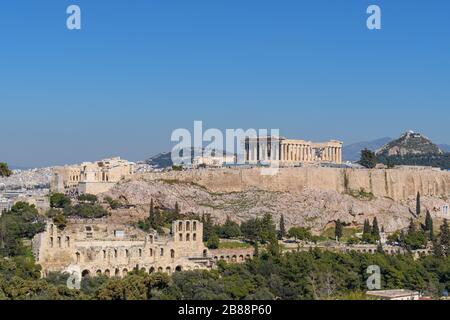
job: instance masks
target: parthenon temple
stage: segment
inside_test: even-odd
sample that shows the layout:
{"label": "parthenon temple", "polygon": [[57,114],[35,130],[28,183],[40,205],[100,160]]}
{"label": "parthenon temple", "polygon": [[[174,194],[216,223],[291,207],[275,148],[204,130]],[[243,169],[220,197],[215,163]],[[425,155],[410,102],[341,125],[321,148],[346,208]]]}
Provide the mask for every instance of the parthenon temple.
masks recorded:
{"label": "parthenon temple", "polygon": [[327,142],[316,143],[311,141],[287,139],[282,137],[278,138],[268,137],[256,137],[252,138],[246,138],[244,145],[245,159],[246,163],[251,164],[269,162],[278,160],[283,165],[291,165],[307,163],[322,163],[320,162],[342,164],[342,149],[343,143],[336,140],[331,140]]}

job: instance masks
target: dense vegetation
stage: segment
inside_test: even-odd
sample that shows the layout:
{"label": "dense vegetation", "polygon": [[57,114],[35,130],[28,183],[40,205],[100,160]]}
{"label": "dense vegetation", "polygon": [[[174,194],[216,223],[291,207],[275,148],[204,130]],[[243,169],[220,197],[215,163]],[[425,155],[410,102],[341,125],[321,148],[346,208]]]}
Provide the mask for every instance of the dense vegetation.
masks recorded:
{"label": "dense vegetation", "polygon": [[423,154],[399,156],[378,156],[377,159],[378,162],[389,166],[400,165],[428,166],[440,168],[446,170],[450,170],[450,153],[441,154]]}
{"label": "dense vegetation", "polygon": [[[98,199],[95,195],[86,194],[80,195],[77,199],[78,203],[72,205],[72,200],[64,194],[58,193],[53,193],[50,198],[50,203],[51,209],[47,212],[47,216],[50,218],[61,228],[65,226],[67,217],[92,218],[101,218],[108,215],[108,211],[99,204]],[[110,207],[115,203],[109,203]]]}
{"label": "dense vegetation", "polygon": [[[426,228],[419,229],[413,222],[403,236],[407,244],[409,235],[421,232],[434,243],[433,255],[416,260],[410,254],[393,256],[384,254],[381,249],[377,254],[344,253],[316,250],[282,253],[276,237],[284,231],[277,230],[270,215],[250,220],[238,226],[229,219],[222,225],[213,225],[208,215],[202,217],[208,231],[207,242],[221,234],[232,237],[240,237],[255,245],[255,258],[240,264],[230,264],[220,261],[216,270],[177,272],[171,276],[159,273],[147,274],[134,270],[122,279],[105,277],[83,278],[80,289],[67,289],[68,274],[52,273],[45,279],[40,278],[40,266],[35,264],[26,241],[42,230],[44,226],[34,207],[24,203],[18,203],[0,218],[1,233],[0,282],[0,299],[99,299],[103,300],[148,299],[231,299],[235,300],[268,299],[358,299],[365,298],[362,292],[366,291],[367,269],[368,265],[377,265],[381,268],[382,288],[404,288],[420,290],[429,295],[440,296],[443,291],[450,289],[450,234],[447,220],[441,225],[437,234],[433,235],[431,216],[425,220]],[[310,230],[296,227],[290,229],[285,235],[301,239],[313,239]],[[369,240],[379,235],[378,224],[374,218],[372,225],[367,221],[364,231]],[[164,219],[163,224],[180,214],[177,205],[175,210],[163,213],[153,208],[153,214],[159,212]],[[336,221],[335,235],[339,237],[343,231]],[[55,213],[65,210],[53,208]]]}
{"label": "dense vegetation", "polygon": [[13,206],[11,210],[3,213],[0,217],[0,256],[14,256],[24,254],[25,250],[22,244],[22,239],[25,238],[31,239],[34,235],[43,231],[45,226],[43,217],[39,215],[37,210],[34,205],[29,205],[28,203],[18,202]]}

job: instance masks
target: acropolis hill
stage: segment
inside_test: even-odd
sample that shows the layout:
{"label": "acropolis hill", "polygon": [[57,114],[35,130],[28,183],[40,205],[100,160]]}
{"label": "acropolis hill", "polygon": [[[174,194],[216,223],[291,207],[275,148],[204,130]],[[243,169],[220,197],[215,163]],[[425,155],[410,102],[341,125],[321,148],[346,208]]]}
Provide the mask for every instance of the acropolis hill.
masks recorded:
{"label": "acropolis hill", "polygon": [[448,205],[450,190],[450,172],[421,167],[388,169],[356,169],[312,167],[280,168],[278,174],[271,176],[262,175],[259,168],[239,168],[209,169],[140,174],[118,184],[107,194],[115,198],[120,198],[141,208],[142,215],[146,214],[145,207],[152,197],[158,205],[170,207],[177,201],[184,212],[209,213],[218,221],[223,221],[228,216],[237,221],[244,221],[251,217],[260,216],[268,212],[274,215],[275,222],[282,212],[288,225],[305,225],[319,232],[339,219],[348,225],[361,226],[365,219],[376,216],[387,231],[393,231],[407,226],[414,210],[417,191],[421,194],[423,211],[429,210],[436,219],[444,219],[445,212],[444,207]]}

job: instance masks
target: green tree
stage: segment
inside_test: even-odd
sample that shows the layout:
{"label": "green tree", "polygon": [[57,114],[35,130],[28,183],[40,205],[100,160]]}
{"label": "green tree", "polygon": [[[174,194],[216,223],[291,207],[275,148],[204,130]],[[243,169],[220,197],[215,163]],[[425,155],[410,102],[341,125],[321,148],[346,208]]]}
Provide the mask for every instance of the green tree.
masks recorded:
{"label": "green tree", "polygon": [[210,249],[216,249],[218,248],[220,244],[220,240],[218,235],[215,233],[212,233],[207,241],[206,246]]}
{"label": "green tree", "polygon": [[376,156],[374,152],[371,151],[366,148],[367,149],[362,150],[360,159],[359,164],[365,167],[370,169],[375,167],[378,161]]}
{"label": "green tree", "polygon": [[312,238],[312,236],[311,231],[303,227],[291,227],[288,232],[288,234],[287,234],[289,238],[294,238],[297,240],[311,240]]}
{"label": "green tree", "polygon": [[421,205],[420,192],[417,192],[416,199],[416,214],[418,217],[421,213]]}
{"label": "green tree", "polygon": [[434,239],[433,224],[433,220],[429,211],[430,210],[427,210],[425,220],[424,230],[428,233],[430,241]]}
{"label": "green tree", "polygon": [[371,234],[372,232],[372,231],[369,220],[367,218],[364,222],[363,230],[363,234]]}
{"label": "green tree", "polygon": [[229,216],[228,216],[225,222],[222,226],[218,226],[217,228],[217,232],[220,237],[228,239],[232,238],[236,238],[240,236],[241,236],[241,231],[239,225],[235,222],[231,220]]}
{"label": "green tree", "polygon": [[0,165],[0,177],[9,177],[12,173],[10,169],[9,168],[7,163],[1,162]]}
{"label": "green tree", "polygon": [[207,241],[214,231],[214,226],[210,214],[205,214],[205,212],[202,216],[201,221],[203,225],[203,241]]}
{"label": "green tree", "polygon": [[343,226],[339,218],[335,223],[335,237],[338,241],[342,238],[343,234]]}
{"label": "green tree", "polygon": [[440,233],[439,238],[440,244],[442,248],[443,254],[446,256],[450,256],[450,234],[449,227],[447,219],[445,219],[440,227]]}
{"label": "green tree", "polygon": [[380,240],[380,233],[377,218],[375,217],[373,218],[372,227],[372,235],[375,239],[376,240]]}
{"label": "green tree", "polygon": [[50,197],[50,206],[53,208],[58,208],[62,209],[67,207],[71,205],[71,201],[70,198],[65,195],[61,193],[53,193]]}
{"label": "green tree", "polygon": [[283,239],[286,235],[286,230],[285,225],[284,216],[282,213],[280,219],[279,223],[278,238],[279,240]]}

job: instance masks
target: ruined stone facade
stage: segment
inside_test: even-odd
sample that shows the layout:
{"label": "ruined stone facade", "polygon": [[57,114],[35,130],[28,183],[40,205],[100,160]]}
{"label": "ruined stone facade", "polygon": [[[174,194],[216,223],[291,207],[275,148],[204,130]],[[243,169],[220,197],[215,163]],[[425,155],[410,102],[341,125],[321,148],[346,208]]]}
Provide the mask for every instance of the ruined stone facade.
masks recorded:
{"label": "ruined stone facade", "polygon": [[51,191],[70,194],[97,194],[108,191],[118,182],[134,174],[134,163],[116,157],[114,158],[97,161],[93,163],[89,162],[82,163],[82,165],[58,167],[54,169],[51,184]]}
{"label": "ruined stone facade", "polygon": [[290,166],[303,164],[326,163],[333,163],[338,164],[342,163],[342,149],[343,143],[336,140],[331,140],[327,142],[317,143],[311,141],[287,139],[283,137],[278,138],[270,137],[256,137],[254,138],[246,138],[244,142],[244,156],[245,162],[249,164],[264,163],[269,163],[275,161],[279,161],[280,165],[285,166]]}
{"label": "ruined stone facade", "polygon": [[75,266],[81,271],[83,276],[91,275],[122,276],[126,275],[129,271],[139,269],[148,273],[159,272],[171,273],[177,271],[211,268],[213,261],[208,250],[203,243],[203,226],[201,222],[193,220],[179,220],[173,222],[170,236],[160,236],[154,231],[147,233],[130,226],[115,225],[98,220],[72,220],[64,230],[59,230],[52,222],[48,222],[45,231],[35,236],[33,240],[33,250],[37,263],[42,266],[43,277],[50,272],[64,272]]}

